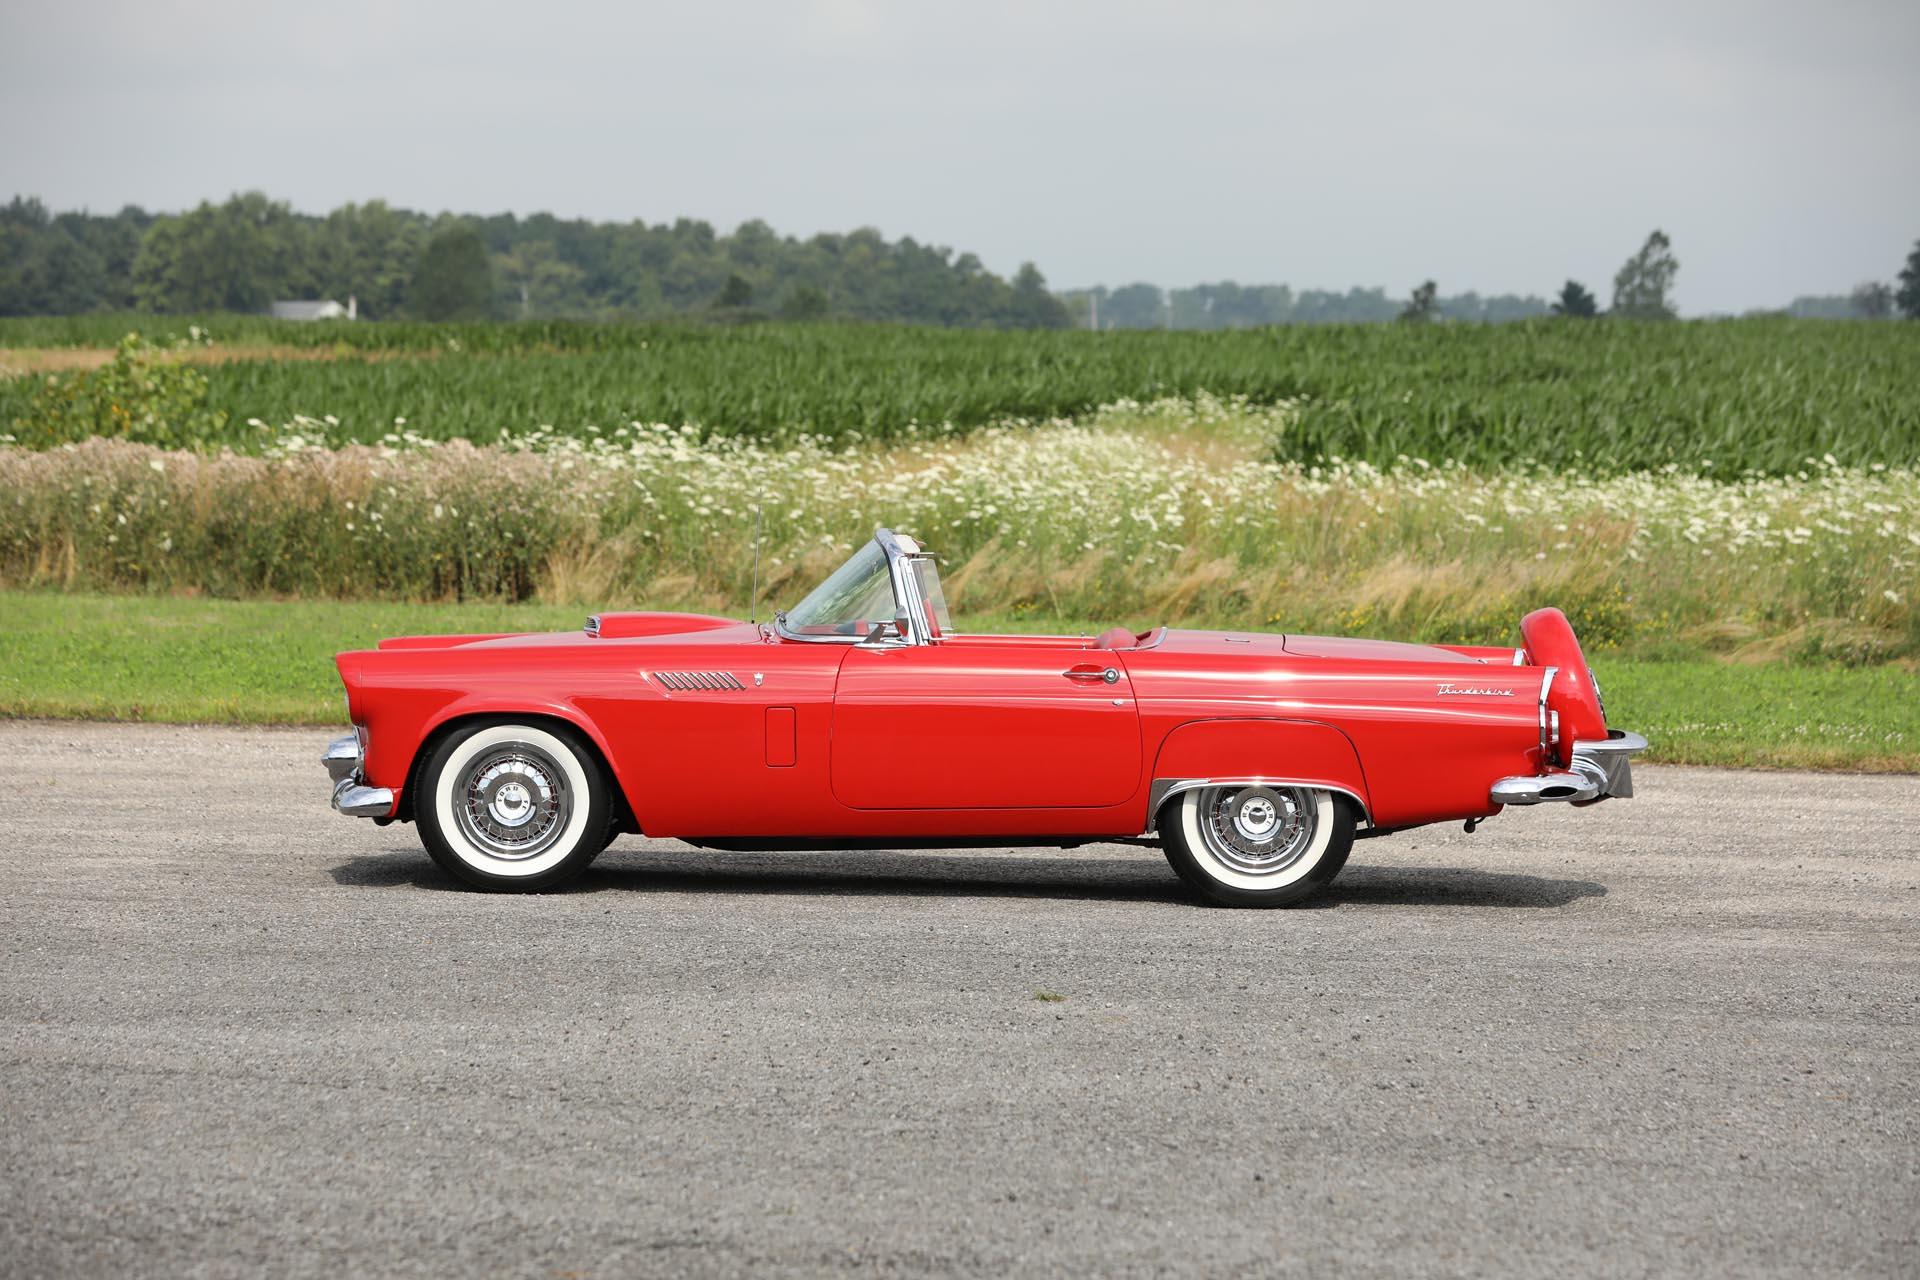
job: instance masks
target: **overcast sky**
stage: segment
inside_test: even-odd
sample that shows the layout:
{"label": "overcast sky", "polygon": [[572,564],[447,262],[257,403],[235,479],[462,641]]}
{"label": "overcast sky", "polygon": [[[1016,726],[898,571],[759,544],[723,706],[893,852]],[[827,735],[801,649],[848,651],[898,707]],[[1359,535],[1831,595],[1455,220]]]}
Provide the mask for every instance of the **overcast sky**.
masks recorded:
{"label": "overcast sky", "polygon": [[396,0],[0,0],[0,195],[36,194],[54,208],[173,210],[254,187],[312,213],[378,196],[411,208],[658,221],[697,216],[726,229],[757,216],[789,235],[866,226],[972,251],[1002,274],[1032,258],[1056,287],[1147,280],[1172,286],[1226,278],[1309,287],[1384,286],[1397,296],[1431,276],[1443,291],[1550,293],[1571,275],[1608,297],[1612,273],[1656,225],[1673,236],[1684,312],[1734,311],[1892,277],[1920,232],[1920,4],[1910,0],[1544,3],[1048,3],[1038,0],[882,4],[855,0],[554,0],[423,5]]}

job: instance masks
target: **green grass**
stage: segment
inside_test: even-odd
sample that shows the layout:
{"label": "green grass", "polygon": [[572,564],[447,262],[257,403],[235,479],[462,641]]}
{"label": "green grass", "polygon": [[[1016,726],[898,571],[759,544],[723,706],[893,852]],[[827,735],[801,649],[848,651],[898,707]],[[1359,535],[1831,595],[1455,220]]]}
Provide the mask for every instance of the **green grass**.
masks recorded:
{"label": "green grass", "polygon": [[[186,722],[338,725],[345,715],[331,654],[401,633],[571,629],[584,620],[579,608],[531,605],[242,602],[156,597],[0,592],[0,715]],[[1597,662],[1614,722],[1646,733],[1656,762],[1920,772],[1920,675],[1898,665],[1858,668],[1743,665],[1702,660],[1668,662],[1609,656]],[[1016,619],[967,619],[979,629],[1087,631],[1089,623],[1025,614]]]}
{"label": "green grass", "polygon": [[583,624],[583,610],[529,605],[424,605],[322,602],[236,602],[181,598],[0,592],[0,715],[183,722],[329,724],[344,720],[343,697],[331,659],[337,651],[371,646],[381,637],[409,633],[563,629]]}
{"label": "green grass", "polygon": [[1655,744],[1648,758],[1658,762],[1920,773],[1920,673],[1899,664],[1864,667],[1756,665],[1708,661],[1664,662],[1595,659],[1612,720],[1646,735]]}
{"label": "green grass", "polygon": [[[1267,403],[1304,397],[1302,418],[1278,445],[1287,457],[1345,456],[1387,465],[1399,454],[1487,467],[1530,461],[1607,472],[1667,465],[1788,472],[1829,453],[1844,463],[1906,465],[1920,457],[1920,325],[1755,319],[1648,324],[1543,320],[1504,325],[1301,326],[1216,332],[1022,333],[835,324],[739,326],[566,324],[443,326],[406,324],[286,325],[243,316],[203,319],[222,342],[333,347],[342,359],[237,361],[208,368],[208,407],[228,414],[226,428],[203,444],[258,445],[249,418],[279,425],[297,415],[337,417],[334,439],[375,441],[400,418],[430,437],[487,440],[548,425],[572,435],[635,421],[699,424],[714,433],[776,439],[800,430],[837,439],[900,435],[912,425],[966,429],[999,419],[1067,416],[1109,401],[1209,392]],[[159,338],[186,330],[185,317],[0,320],[0,345],[108,344],[130,325]],[[0,425],[24,418],[34,378],[0,383]],[[359,359],[392,352],[432,358]]]}

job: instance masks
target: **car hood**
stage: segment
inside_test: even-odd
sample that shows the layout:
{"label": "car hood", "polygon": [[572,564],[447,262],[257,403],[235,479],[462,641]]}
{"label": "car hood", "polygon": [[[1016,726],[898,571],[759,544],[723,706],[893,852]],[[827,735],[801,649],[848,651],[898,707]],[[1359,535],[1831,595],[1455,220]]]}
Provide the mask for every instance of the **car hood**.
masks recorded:
{"label": "car hood", "polygon": [[674,642],[697,636],[700,643],[745,643],[759,638],[762,630],[752,623],[708,615],[662,612],[604,612],[590,617],[586,627],[578,631],[414,636],[381,639],[379,649],[517,648],[593,644],[609,640]]}

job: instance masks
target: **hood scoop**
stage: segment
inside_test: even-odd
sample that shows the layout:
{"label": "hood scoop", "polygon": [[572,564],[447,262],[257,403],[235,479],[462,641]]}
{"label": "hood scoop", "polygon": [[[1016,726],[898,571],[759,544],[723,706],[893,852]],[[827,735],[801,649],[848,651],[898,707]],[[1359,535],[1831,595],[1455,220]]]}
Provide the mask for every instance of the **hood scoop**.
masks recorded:
{"label": "hood scoop", "polygon": [[610,639],[634,638],[708,631],[735,625],[735,620],[709,615],[666,612],[607,612],[591,616],[586,622],[585,633],[590,637]]}

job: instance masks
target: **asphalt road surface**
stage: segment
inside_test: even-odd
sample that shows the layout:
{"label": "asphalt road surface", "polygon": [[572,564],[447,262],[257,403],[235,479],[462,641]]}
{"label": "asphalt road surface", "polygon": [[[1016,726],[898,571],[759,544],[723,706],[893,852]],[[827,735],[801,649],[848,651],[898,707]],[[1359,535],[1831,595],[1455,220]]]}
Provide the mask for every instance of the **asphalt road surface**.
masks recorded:
{"label": "asphalt road surface", "polygon": [[458,890],[423,855],[411,830],[336,817],[317,758],[326,733],[0,723],[7,782],[0,834],[0,1272],[25,1275],[957,1273],[1896,1274],[1920,1270],[1920,779],[1640,768],[1635,801],[1504,814],[1470,837],[1454,826],[1364,842],[1318,909],[1236,912],[1194,905],[1155,850],[1106,845],[1075,851],[736,855],[624,838],[570,892],[514,898]]}

